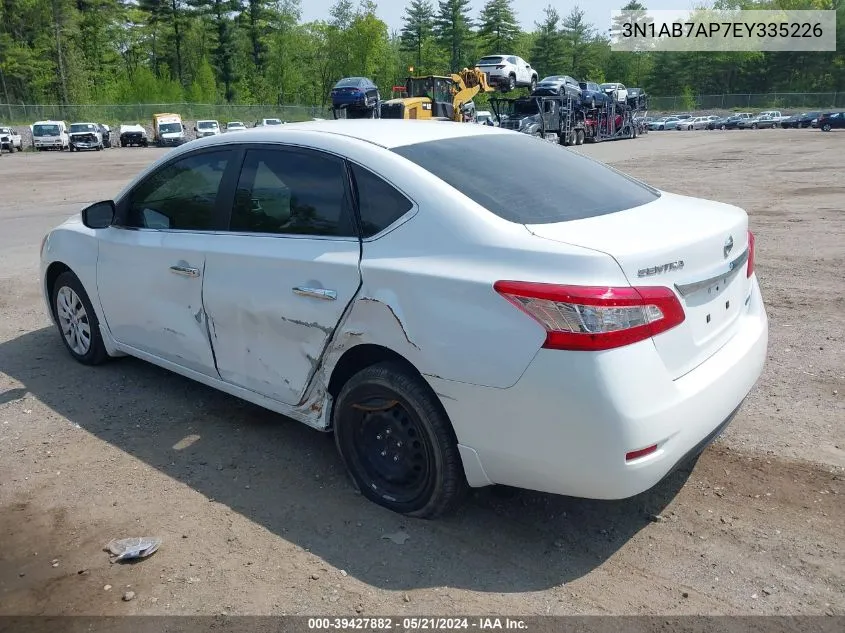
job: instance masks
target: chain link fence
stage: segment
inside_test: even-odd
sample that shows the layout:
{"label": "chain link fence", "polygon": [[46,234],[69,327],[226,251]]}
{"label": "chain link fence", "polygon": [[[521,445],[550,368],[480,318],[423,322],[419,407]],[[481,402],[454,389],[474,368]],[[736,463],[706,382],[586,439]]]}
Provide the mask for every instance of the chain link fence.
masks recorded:
{"label": "chain link fence", "polygon": [[[229,121],[242,121],[249,126],[263,118],[277,118],[290,122],[332,117],[330,109],[317,106],[234,105],[224,104],[163,103],[157,104],[55,105],[0,104],[0,122],[13,125],[28,125],[37,120],[91,121],[110,124],[131,123],[148,124],[155,113],[171,112],[180,114],[184,120],[215,119],[223,123]],[[654,96],[649,97],[649,109],[654,112],[757,110],[774,109],[794,111],[845,109],[845,92],[822,93],[788,93],[693,95],[660,97]]]}
{"label": "chain link fence", "polygon": [[791,110],[822,110],[845,109],[845,92],[830,92],[826,93],[788,93],[732,94],[657,97],[653,96],[649,98],[650,110],[668,112],[720,110],[761,110],[768,109]]}
{"label": "chain link fence", "polygon": [[331,110],[313,106],[227,105],[180,103],[162,103],[158,104],[51,105],[0,104],[0,121],[12,125],[28,125],[38,120],[90,121],[109,124],[132,123],[148,124],[155,113],[179,113],[184,120],[216,119],[222,123],[229,121],[241,121],[249,126],[264,118],[277,118],[289,122],[309,120],[316,118],[331,118]]}

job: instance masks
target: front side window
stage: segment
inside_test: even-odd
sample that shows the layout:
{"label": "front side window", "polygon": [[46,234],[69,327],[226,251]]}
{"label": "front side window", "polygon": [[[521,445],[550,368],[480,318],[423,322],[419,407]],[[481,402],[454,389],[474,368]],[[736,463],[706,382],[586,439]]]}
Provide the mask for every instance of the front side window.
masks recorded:
{"label": "front side window", "polygon": [[320,236],[355,237],[356,232],[346,193],[344,164],[340,159],[314,151],[278,149],[258,149],[248,151],[238,185],[229,230],[236,232],[309,235]]}
{"label": "front side window", "polygon": [[132,191],[125,226],[137,228],[164,229],[198,231],[215,229],[215,210],[218,191],[230,157],[230,152],[226,150],[193,155],[178,160],[165,166],[145,180]]}
{"label": "front side window", "polygon": [[362,228],[362,236],[366,238],[377,234],[387,228],[410,210],[413,205],[405,196],[388,183],[368,170],[353,164],[351,169],[356,188]]}

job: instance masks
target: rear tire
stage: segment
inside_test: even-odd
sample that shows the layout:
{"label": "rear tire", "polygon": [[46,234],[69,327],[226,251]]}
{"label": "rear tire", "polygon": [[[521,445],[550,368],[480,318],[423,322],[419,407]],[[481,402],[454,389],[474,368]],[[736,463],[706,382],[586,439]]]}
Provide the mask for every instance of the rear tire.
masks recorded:
{"label": "rear tire", "polygon": [[364,496],[376,503],[395,512],[419,518],[432,518],[448,513],[459,504],[468,488],[453,429],[442,405],[426,383],[401,363],[383,362],[363,369],[352,377],[341,389],[332,413],[336,445],[353,481]]}
{"label": "rear tire", "polygon": [[67,271],[58,276],[50,291],[51,307],[59,334],[66,348],[74,359],[85,365],[96,365],[105,361],[108,357],[100,331],[97,317],[90,300],[81,282],[74,273]]}
{"label": "rear tire", "polygon": [[831,125],[829,124],[824,124],[821,128],[822,131],[826,132],[830,132],[832,129]]}
{"label": "rear tire", "polygon": [[509,75],[507,86],[508,86],[508,91],[513,91],[516,87],[516,79],[515,75]]}

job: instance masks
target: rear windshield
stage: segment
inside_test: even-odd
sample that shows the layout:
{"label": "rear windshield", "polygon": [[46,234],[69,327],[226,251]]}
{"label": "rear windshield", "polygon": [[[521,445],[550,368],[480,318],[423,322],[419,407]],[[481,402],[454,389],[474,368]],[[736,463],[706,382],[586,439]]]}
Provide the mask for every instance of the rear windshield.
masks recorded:
{"label": "rear windshield", "polygon": [[486,65],[492,65],[500,63],[504,59],[500,56],[489,56],[483,58],[478,62],[477,66]]}
{"label": "rear windshield", "polygon": [[336,85],[337,87],[352,86],[358,86],[362,80],[359,78],[345,78],[338,81]]}
{"label": "rear windshield", "polygon": [[96,127],[92,124],[72,124],[69,131],[72,133],[87,132],[92,132],[96,131]]}
{"label": "rear windshield", "polygon": [[[526,224],[540,224],[562,222],[604,215],[643,205],[660,197],[657,191],[622,174],[603,164],[551,143],[541,142],[526,135],[512,133],[473,136],[433,141],[394,148],[394,152],[419,165],[496,215],[511,222]],[[495,156],[495,169],[491,169],[490,156]]]}
{"label": "rear windshield", "polygon": [[218,123],[214,121],[209,121],[205,122],[198,122],[197,127],[200,129],[213,128],[211,129],[218,128]]}

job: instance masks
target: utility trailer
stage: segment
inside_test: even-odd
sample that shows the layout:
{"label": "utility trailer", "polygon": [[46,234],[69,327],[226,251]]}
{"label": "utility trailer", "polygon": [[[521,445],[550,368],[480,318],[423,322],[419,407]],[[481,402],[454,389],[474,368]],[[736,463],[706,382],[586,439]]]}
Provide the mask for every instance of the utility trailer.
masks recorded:
{"label": "utility trailer", "polygon": [[586,137],[585,116],[577,101],[570,97],[554,96],[530,96],[517,98],[491,98],[490,103],[500,127],[527,134],[547,140],[552,140],[566,146],[583,144]]}

